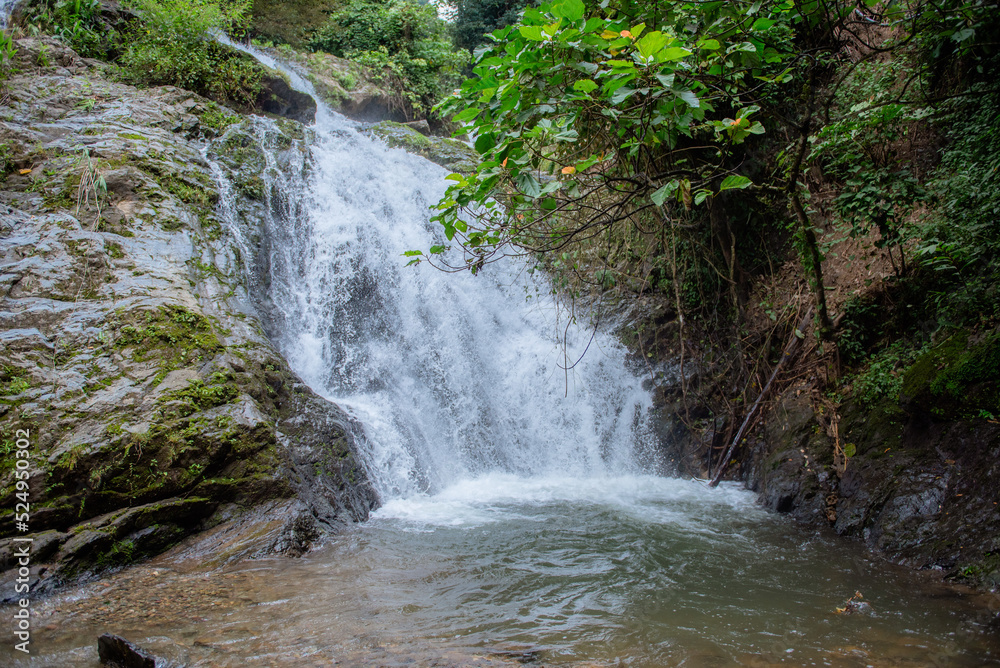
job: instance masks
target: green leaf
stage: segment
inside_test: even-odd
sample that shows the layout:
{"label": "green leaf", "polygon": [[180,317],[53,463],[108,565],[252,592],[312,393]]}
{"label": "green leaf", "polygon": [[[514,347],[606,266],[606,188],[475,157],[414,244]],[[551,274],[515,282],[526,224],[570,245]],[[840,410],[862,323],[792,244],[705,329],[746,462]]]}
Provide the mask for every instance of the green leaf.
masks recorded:
{"label": "green leaf", "polygon": [[430,247],[429,252],[433,254],[439,254],[445,251],[447,247],[443,245],[434,245]]}
{"label": "green leaf", "polygon": [[520,34],[527,39],[534,41],[544,41],[545,38],[543,34],[543,30],[541,26],[521,26],[519,29]]}
{"label": "green leaf", "polygon": [[701,189],[695,192],[694,201],[695,205],[699,205],[712,195],[712,191]]}
{"label": "green leaf", "polygon": [[517,175],[515,180],[518,188],[523,194],[533,199],[539,197],[541,191],[541,187],[538,181],[529,173],[522,172]]}
{"label": "green leaf", "polygon": [[752,181],[747,177],[739,175],[730,175],[724,179],[720,187],[720,191],[732,189],[743,189],[752,185]]}
{"label": "green leaf", "polygon": [[553,9],[554,15],[563,17],[574,23],[584,17],[586,8],[582,0],[565,0],[560,4],[556,5]]}
{"label": "green leaf", "polygon": [[975,35],[975,29],[971,28],[965,28],[955,32],[951,37],[952,40],[959,43],[965,41],[969,39]]}
{"label": "green leaf", "polygon": [[496,145],[495,139],[492,134],[484,134],[479,136],[474,144],[475,150],[481,154],[484,154]]}
{"label": "green leaf", "polygon": [[670,47],[665,49],[664,49],[655,54],[655,60],[661,63],[679,60],[691,54],[691,51],[680,47]]}
{"label": "green leaf", "polygon": [[754,22],[752,26],[752,30],[757,31],[764,31],[768,29],[773,26],[776,22],[775,20],[764,18],[759,18]]}
{"label": "green leaf", "polygon": [[675,80],[675,73],[671,73],[666,75],[662,74],[656,74],[655,77],[665,88],[672,88],[674,84]]}
{"label": "green leaf", "polygon": [[453,122],[462,123],[471,120],[477,117],[483,110],[471,107],[470,107],[455,115],[452,119]]}
{"label": "green leaf", "polygon": [[646,34],[634,44],[642,57],[648,59],[655,53],[663,49],[669,40],[668,36],[659,31],[654,31]]}
{"label": "green leaf", "polygon": [[705,39],[698,43],[699,48],[706,50],[717,50],[721,48],[721,45],[719,41],[714,39]]}
{"label": "green leaf", "polygon": [[651,196],[651,200],[658,206],[662,206],[664,202],[669,197],[677,190],[679,183],[677,180],[673,180],[668,183],[656,191]]}
{"label": "green leaf", "polygon": [[582,79],[575,82],[573,88],[577,91],[585,93],[589,93],[597,88],[598,84],[592,80],[588,79]]}
{"label": "green leaf", "polygon": [[856,455],[857,449],[855,444],[851,443],[844,444],[843,450],[845,457],[850,458]]}
{"label": "green leaf", "polygon": [[674,94],[689,106],[695,108],[700,107],[700,100],[693,91],[687,90],[673,90]]}
{"label": "green leaf", "polygon": [[418,250],[407,250],[409,251],[405,251],[403,255],[407,257],[421,256],[423,255],[422,251]]}
{"label": "green leaf", "polygon": [[638,92],[634,89],[624,86],[617,90],[611,98],[611,104],[616,106],[620,104],[635,93]]}

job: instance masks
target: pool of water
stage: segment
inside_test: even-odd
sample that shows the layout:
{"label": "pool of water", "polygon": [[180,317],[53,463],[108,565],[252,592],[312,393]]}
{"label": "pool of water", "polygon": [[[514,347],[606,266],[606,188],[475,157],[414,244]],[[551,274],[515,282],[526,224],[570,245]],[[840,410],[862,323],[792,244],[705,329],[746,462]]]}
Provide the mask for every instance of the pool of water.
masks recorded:
{"label": "pool of water", "polygon": [[[754,505],[752,495],[734,486],[710,490],[696,482],[650,477],[594,479],[524,478],[497,474],[452,487],[436,495],[391,501],[370,520],[301,559],[262,559],[208,572],[164,558],[48,599],[35,607],[35,656],[30,664],[2,648],[14,665],[97,666],[96,637],[105,631],[121,634],[178,666],[495,665],[517,660],[537,665],[636,666],[998,666],[998,641],[985,626],[996,613],[996,600],[940,584],[930,577],[882,564],[844,540],[804,531]],[[852,614],[837,612],[858,591],[871,610]]]}

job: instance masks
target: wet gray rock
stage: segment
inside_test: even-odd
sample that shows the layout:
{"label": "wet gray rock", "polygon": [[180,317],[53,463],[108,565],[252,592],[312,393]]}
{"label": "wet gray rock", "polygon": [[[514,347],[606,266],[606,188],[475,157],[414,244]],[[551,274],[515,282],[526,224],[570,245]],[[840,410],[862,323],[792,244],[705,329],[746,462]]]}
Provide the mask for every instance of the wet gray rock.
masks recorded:
{"label": "wet gray rock", "polygon": [[454,172],[467,174],[475,171],[479,163],[479,156],[471,146],[456,139],[432,136],[428,136],[419,128],[414,127],[410,124],[404,124],[391,121],[383,121],[371,127],[370,133],[384,141],[388,146],[405,150],[423,157]]}
{"label": "wet gray rock", "polygon": [[[140,90],[114,82],[64,46],[33,38],[17,41],[24,68],[8,80],[9,102],[0,112],[0,140],[10,154],[9,167],[0,177],[0,436],[9,441],[18,429],[30,430],[31,533],[34,571],[39,591],[157,554],[193,533],[267,505],[269,521],[288,529],[271,533],[257,550],[300,553],[325,532],[365,517],[377,501],[355,457],[351,424],[339,409],[306,389],[270,343],[248,293],[246,260],[218,209],[223,196],[247,201],[238,223],[254,227],[253,215],[260,215],[265,154],[302,164],[304,128],[292,120],[268,121],[263,132],[250,120],[181,89],[166,87]],[[0,507],[13,508],[15,480],[11,466],[0,467]],[[0,529],[0,570],[9,569],[14,527],[8,521]],[[204,155],[221,157],[217,168]],[[38,62],[43,50],[53,60]]]}
{"label": "wet gray rock", "polygon": [[[842,406],[837,434],[832,433],[826,409],[807,393],[792,388],[779,397],[766,417],[763,433],[746,452],[742,470],[748,485],[760,494],[763,505],[809,524],[832,527],[837,533],[858,539],[895,562],[917,568],[935,568],[986,587],[995,587],[993,575],[1000,567],[1000,515],[997,504],[1000,487],[1000,426],[985,420],[940,420],[916,406],[906,411],[891,401],[869,408],[848,402]],[[834,458],[835,441],[855,452],[840,469]]]}
{"label": "wet gray rock", "polygon": [[261,89],[256,102],[257,107],[264,112],[273,114],[306,124],[314,122],[317,109],[316,101],[309,95],[295,90],[280,76],[272,76],[264,79],[261,83]]}
{"label": "wet gray rock", "polygon": [[157,662],[155,657],[122,637],[111,634],[103,634],[98,639],[98,646],[99,658],[102,664],[116,668],[156,668]]}

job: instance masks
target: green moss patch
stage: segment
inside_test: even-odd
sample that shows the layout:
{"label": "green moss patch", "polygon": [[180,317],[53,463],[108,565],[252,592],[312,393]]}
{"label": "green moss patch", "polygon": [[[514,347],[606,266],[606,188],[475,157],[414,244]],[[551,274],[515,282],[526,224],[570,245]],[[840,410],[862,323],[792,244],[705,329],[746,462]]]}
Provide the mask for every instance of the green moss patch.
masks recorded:
{"label": "green moss patch", "polygon": [[907,372],[903,380],[901,395],[904,401],[928,410],[938,418],[947,419],[994,418],[1000,414],[1000,333],[993,333],[970,347],[970,333],[962,329],[934,348],[919,357]]}

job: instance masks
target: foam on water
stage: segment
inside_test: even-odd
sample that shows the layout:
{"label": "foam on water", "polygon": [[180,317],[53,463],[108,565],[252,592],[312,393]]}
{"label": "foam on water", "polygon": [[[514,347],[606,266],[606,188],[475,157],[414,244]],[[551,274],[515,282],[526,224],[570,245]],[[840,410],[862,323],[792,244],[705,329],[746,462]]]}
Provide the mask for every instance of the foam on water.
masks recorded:
{"label": "foam on water", "polygon": [[[711,491],[699,482],[647,475],[614,477],[522,476],[506,473],[491,473],[480,477],[462,480],[434,494],[420,494],[390,500],[373,514],[374,521],[401,520],[415,527],[456,526],[476,527],[493,522],[520,519],[544,520],[544,514],[525,516],[523,508],[557,507],[576,504],[588,505],[624,514],[637,521],[662,524],[670,523],[694,530],[709,523],[714,512],[729,516],[735,511],[752,516],[763,514],[750,496],[736,485],[725,485]],[[690,513],[692,503],[698,506],[699,513]]]}

